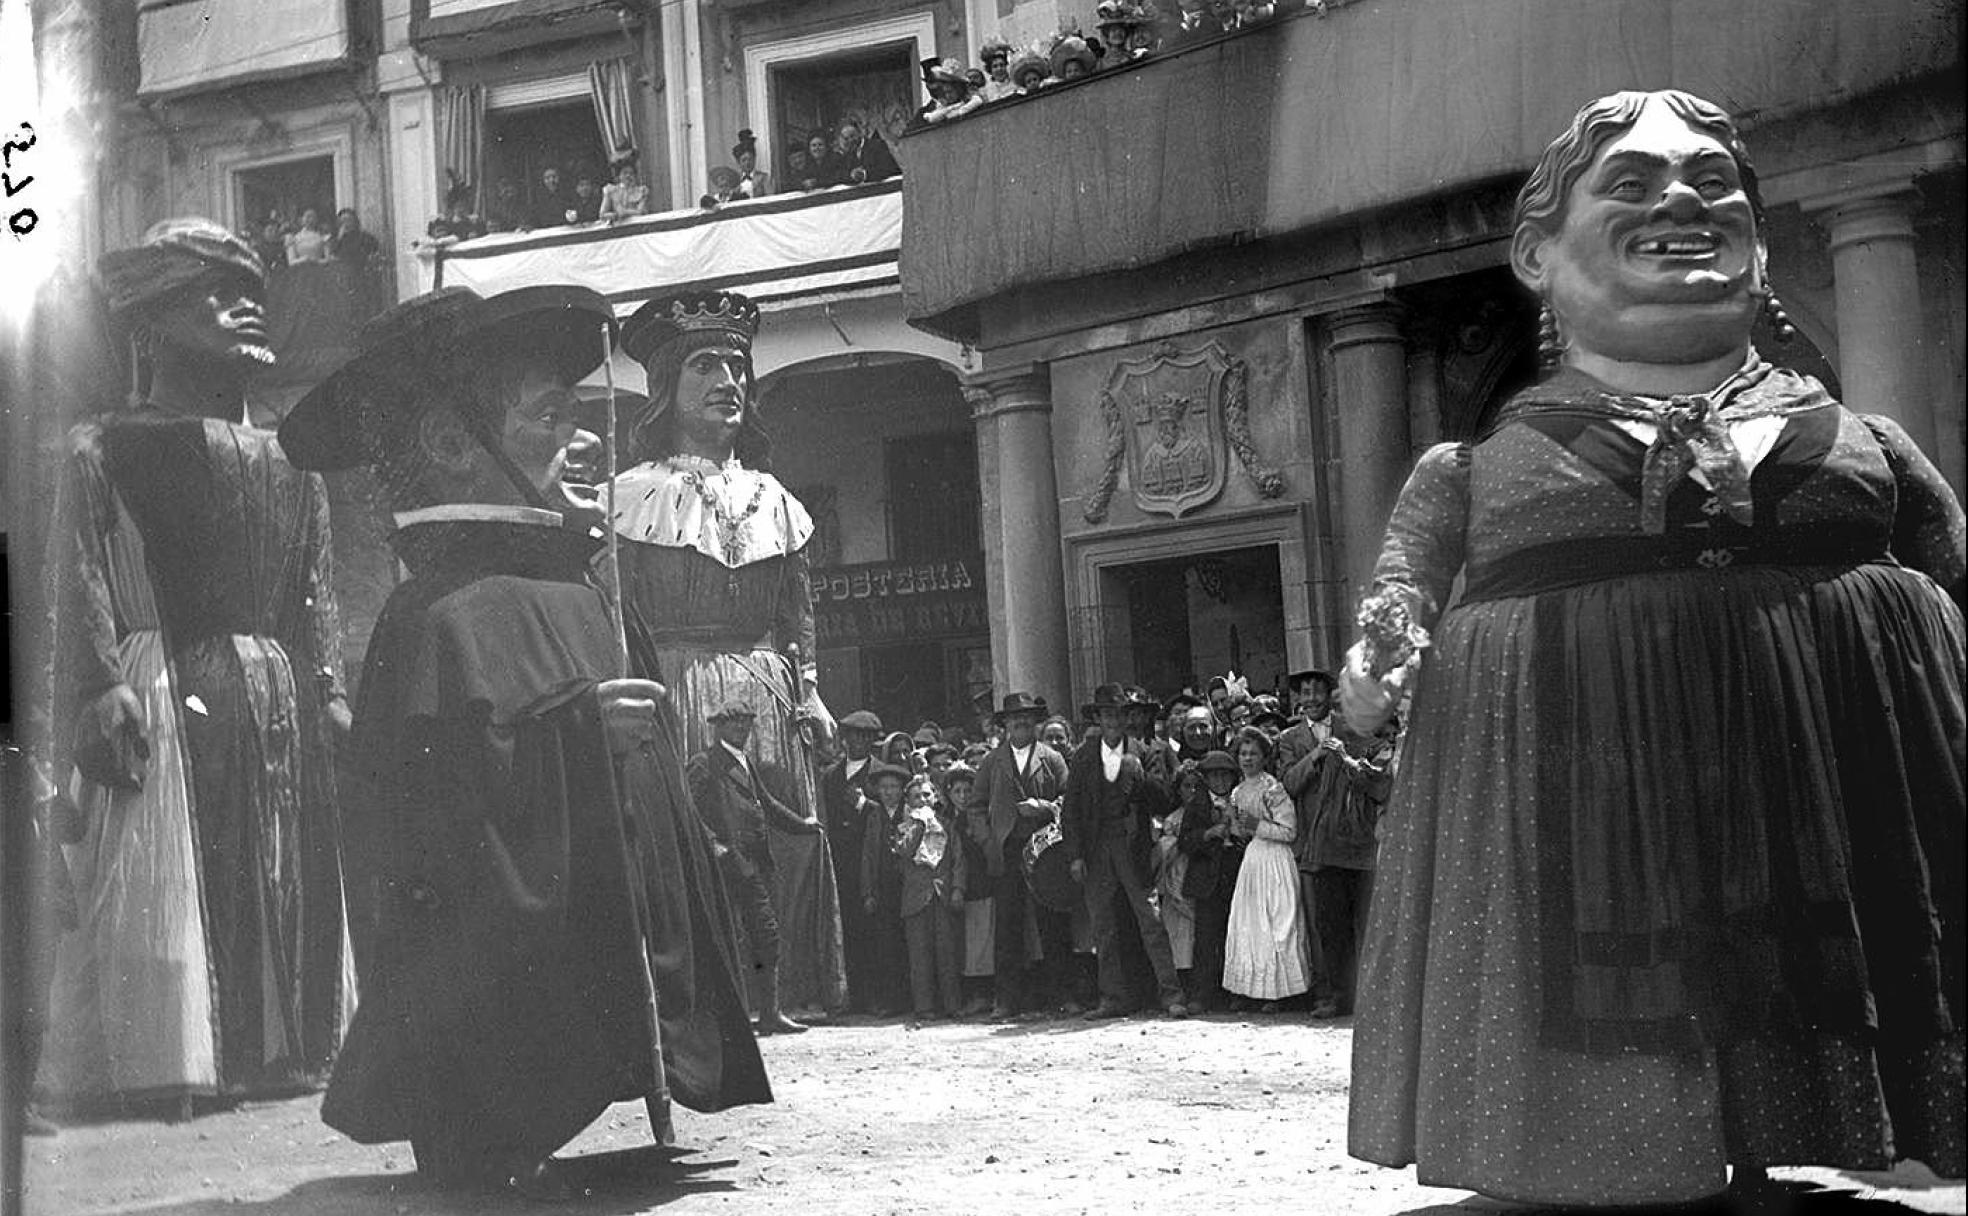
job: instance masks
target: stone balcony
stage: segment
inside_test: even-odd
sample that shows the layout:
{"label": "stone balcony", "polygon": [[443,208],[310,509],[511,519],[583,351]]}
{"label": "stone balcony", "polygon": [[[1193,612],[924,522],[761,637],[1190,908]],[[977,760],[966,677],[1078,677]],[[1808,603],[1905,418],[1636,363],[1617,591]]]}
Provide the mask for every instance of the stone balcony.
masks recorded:
{"label": "stone balcony", "polygon": [[[1733,0],[1728,5],[1646,0],[1359,0],[1319,16],[1301,9],[1261,26],[1050,89],[905,138],[897,152],[908,168],[902,254],[904,305],[912,324],[990,349],[1031,335],[1049,312],[1111,320],[1183,302],[1179,279],[1203,262],[1237,267],[1246,291],[1284,273],[1274,256],[1303,234],[1354,229],[1370,214],[1402,240],[1403,212],[1437,199],[1506,199],[1543,147],[1585,99],[1619,88],[1681,87],[1729,107],[1752,131],[1959,68],[1960,6],[1914,0],[1893,5],[1798,5],[1792,0]],[[1374,236],[1354,234],[1326,253],[1324,270],[1375,265]],[[1490,206],[1480,238],[1496,239],[1497,218]],[[1775,160],[1808,158],[1811,148],[1783,148]]]}

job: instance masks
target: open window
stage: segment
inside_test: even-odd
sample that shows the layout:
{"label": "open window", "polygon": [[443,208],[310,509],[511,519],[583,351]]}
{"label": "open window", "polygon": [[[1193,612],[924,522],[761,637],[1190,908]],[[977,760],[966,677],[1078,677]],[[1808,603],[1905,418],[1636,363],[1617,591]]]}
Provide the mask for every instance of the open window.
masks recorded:
{"label": "open window", "polygon": [[537,218],[545,192],[543,180],[547,168],[558,170],[561,190],[570,195],[580,177],[589,176],[598,190],[606,181],[609,155],[600,138],[593,102],[584,96],[576,100],[553,101],[529,106],[489,110],[486,118],[485,169],[489,189],[485,197],[489,213],[497,215],[501,186],[509,183],[514,189],[521,217]]}
{"label": "open window", "polygon": [[817,132],[832,134],[845,119],[855,119],[865,131],[877,132],[892,146],[915,109],[916,43],[912,40],[901,40],[773,65],[769,78],[773,125],[782,149]]}

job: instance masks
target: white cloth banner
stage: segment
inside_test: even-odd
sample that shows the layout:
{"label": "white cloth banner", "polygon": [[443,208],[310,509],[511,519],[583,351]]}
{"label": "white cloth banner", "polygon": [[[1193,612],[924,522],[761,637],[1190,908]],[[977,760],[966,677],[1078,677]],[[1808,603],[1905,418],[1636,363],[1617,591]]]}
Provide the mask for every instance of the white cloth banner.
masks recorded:
{"label": "white cloth banner", "polygon": [[310,0],[192,0],[182,3],[145,3],[138,16],[139,97],[154,98],[224,83],[237,83],[310,71],[345,61],[350,51],[345,5]]}
{"label": "white cloth banner", "polygon": [[873,186],[834,189],[806,195],[782,195],[725,204],[714,210],[674,212],[607,226],[558,227],[521,234],[496,234],[440,250],[437,281],[444,286],[466,286],[486,296],[526,286],[565,284],[586,286],[607,296],[620,316],[632,312],[650,297],[672,290],[725,288],[742,292],[764,306],[802,302],[818,295],[897,283],[903,208],[900,179]]}

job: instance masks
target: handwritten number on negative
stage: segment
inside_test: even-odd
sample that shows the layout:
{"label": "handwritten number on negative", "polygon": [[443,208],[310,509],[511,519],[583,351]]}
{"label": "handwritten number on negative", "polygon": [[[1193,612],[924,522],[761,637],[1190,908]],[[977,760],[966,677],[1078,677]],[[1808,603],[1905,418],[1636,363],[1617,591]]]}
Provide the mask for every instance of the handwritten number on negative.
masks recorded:
{"label": "handwritten number on negative", "polygon": [[24,142],[17,137],[6,140],[0,147],[0,166],[11,170],[11,157],[17,151],[24,152],[31,149],[37,141],[37,136],[30,124],[24,121],[20,125],[21,129],[26,132],[26,138]]}

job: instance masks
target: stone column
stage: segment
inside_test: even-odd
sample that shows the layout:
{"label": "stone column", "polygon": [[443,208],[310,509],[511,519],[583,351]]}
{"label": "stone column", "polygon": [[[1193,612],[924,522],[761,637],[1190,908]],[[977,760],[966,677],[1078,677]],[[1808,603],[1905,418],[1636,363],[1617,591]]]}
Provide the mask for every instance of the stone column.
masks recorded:
{"label": "stone column", "polygon": [[1329,472],[1336,472],[1338,521],[1348,587],[1344,597],[1348,614],[1369,585],[1389,516],[1408,472],[1410,451],[1407,388],[1407,362],[1399,306],[1389,303],[1374,303],[1349,309],[1325,318],[1333,370],[1333,397],[1328,415],[1336,422]]}
{"label": "stone column", "polygon": [[1936,453],[1934,407],[1927,359],[1939,356],[1923,349],[1927,329],[1922,312],[1915,252],[1914,214],[1919,198],[1902,187],[1886,187],[1835,199],[1813,208],[1817,221],[1827,232],[1833,262],[1840,377],[1844,403],[1854,411],[1883,414],[1899,422],[1930,457]]}
{"label": "stone column", "polygon": [[981,373],[965,378],[965,392],[977,431],[988,596],[997,695],[1016,690],[1043,696],[1054,706],[1066,706],[1070,693],[1064,576],[1060,545],[1059,503],[1053,458],[1049,375],[1041,365]]}

